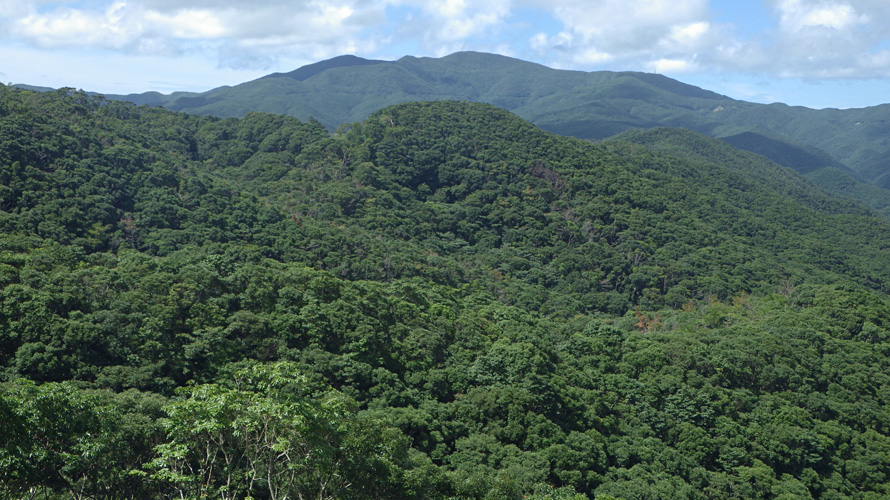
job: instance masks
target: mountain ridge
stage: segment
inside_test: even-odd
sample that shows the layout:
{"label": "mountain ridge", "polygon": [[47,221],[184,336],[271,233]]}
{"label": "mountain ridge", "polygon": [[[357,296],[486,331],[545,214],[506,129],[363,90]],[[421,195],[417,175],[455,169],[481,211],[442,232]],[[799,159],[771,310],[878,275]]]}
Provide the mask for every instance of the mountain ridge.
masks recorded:
{"label": "mountain ridge", "polygon": [[380,108],[407,101],[460,100],[489,103],[513,112],[548,131],[589,140],[601,140],[630,129],[669,126],[685,128],[730,141],[747,150],[764,155],[778,163],[805,173],[831,167],[831,175],[813,176],[822,188],[837,193],[873,193],[862,199],[876,207],[890,206],[890,196],[862,185],[853,190],[847,189],[850,183],[870,183],[883,188],[890,187],[890,135],[885,124],[890,105],[850,110],[816,110],[777,103],[766,105],[738,100],[652,73],[560,70],[500,55],[477,52],[460,52],[439,58],[405,56],[395,61],[370,60],[347,55],[311,64],[287,73],[278,73],[230,87],[222,87],[201,93],[107,96],[195,114],[237,118],[255,110],[317,120],[329,130],[364,119]]}
{"label": "mountain ridge", "polygon": [[[288,73],[276,73],[223,90],[241,89],[258,86],[266,80],[300,75],[297,81],[304,82],[331,72],[341,74],[336,79],[326,78],[325,85],[335,83],[348,90],[355,79],[347,78],[353,69],[357,71],[363,84],[375,85],[375,70],[382,66],[406,69],[402,76],[410,75],[428,86],[409,90],[402,98],[412,100],[426,100],[446,94],[457,100],[481,100],[515,112],[546,129],[549,122],[538,116],[547,110],[538,110],[527,100],[559,95],[563,92],[582,93],[598,99],[633,99],[663,97],[667,94],[690,99],[706,100],[711,106],[697,102],[697,107],[688,101],[681,104],[699,116],[697,122],[687,127],[714,136],[708,114],[721,107],[723,112],[735,107],[760,109],[764,106],[781,106],[796,110],[817,111],[799,107],[789,107],[783,104],[761,105],[740,101],[660,75],[648,73],[599,71],[591,72],[552,69],[543,65],[499,55],[476,52],[459,52],[439,58],[405,56],[395,61],[366,60],[355,56],[341,56],[302,67]],[[361,120],[367,115],[333,114],[329,116],[313,116],[331,130],[342,124]],[[183,104],[178,105],[171,99],[171,109],[201,114],[210,110]],[[241,112],[214,108],[211,114],[237,116]],[[597,134],[585,134],[576,130],[572,135],[589,139],[605,138]],[[638,115],[631,123],[647,125]],[[201,94],[219,94],[219,88]],[[668,125],[662,116],[658,123]],[[460,87],[468,93],[459,95]],[[482,74],[486,81],[476,80]],[[464,84],[459,87],[453,85],[459,81]],[[303,120],[310,117],[294,115]],[[619,115],[629,115],[626,110]],[[570,96],[560,95],[563,100]]]}
{"label": "mountain ridge", "polygon": [[303,66],[295,70],[284,73],[273,73],[260,78],[271,78],[284,77],[291,78],[295,80],[302,81],[310,77],[329,69],[336,68],[367,65],[378,64],[388,62],[380,60],[370,60],[351,55],[342,55],[330,59]]}

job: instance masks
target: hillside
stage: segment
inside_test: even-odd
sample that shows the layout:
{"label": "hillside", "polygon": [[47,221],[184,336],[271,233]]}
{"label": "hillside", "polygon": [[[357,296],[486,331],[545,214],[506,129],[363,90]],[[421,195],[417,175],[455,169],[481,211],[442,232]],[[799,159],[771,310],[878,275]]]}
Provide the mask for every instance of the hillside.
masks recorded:
{"label": "hillside", "polygon": [[[586,72],[555,70],[536,64],[493,54],[463,52],[437,59],[405,56],[397,61],[370,61],[352,56],[344,56],[306,66],[289,73],[277,73],[233,87],[224,87],[196,95],[171,95],[162,100],[154,93],[151,100],[173,110],[224,117],[240,117],[251,111],[286,114],[305,120],[313,117],[331,131],[343,124],[364,120],[373,112],[389,105],[410,101],[459,100],[489,103],[512,111],[547,130],[583,138],[604,138],[631,127],[651,126],[692,112],[705,117],[683,118],[696,130],[715,126],[708,119],[709,112],[718,106],[743,103],[657,75],[638,73]],[[141,102],[146,101],[138,95],[108,97]],[[641,101],[647,103],[642,110],[638,106]]]}
{"label": "hillside", "polygon": [[890,494],[889,264],[890,224],[859,203],[826,194],[797,173],[703,135],[674,128],[633,133],[599,144],[549,134],[491,105],[452,102],[414,103],[388,107],[332,136],[318,123],[256,112],[236,120],[187,115],[64,91],[43,94],[0,87],[0,418],[0,496],[123,498],[201,497],[446,498],[511,499],[878,499]]}
{"label": "hillside", "polygon": [[353,56],[344,56],[306,66],[289,73],[277,73],[233,87],[223,87],[199,94],[150,94],[108,97],[202,115],[239,118],[254,110],[288,115],[305,120],[313,118],[332,131],[341,125],[363,120],[385,106],[411,101],[454,100],[489,103],[513,112],[545,130],[563,135],[598,141],[629,129],[669,126],[685,128],[726,140],[739,148],[761,154],[782,165],[806,173],[831,166],[833,175],[813,175],[812,180],[827,191],[855,196],[868,192],[861,200],[880,210],[890,204],[890,194],[867,188],[867,182],[886,188],[890,185],[886,161],[890,145],[886,136],[887,107],[846,110],[815,110],[778,104],[764,105],[739,101],[655,74],[628,72],[582,72],[551,69],[540,65],[493,54],[463,52],[437,59],[404,57],[396,61],[369,61]]}

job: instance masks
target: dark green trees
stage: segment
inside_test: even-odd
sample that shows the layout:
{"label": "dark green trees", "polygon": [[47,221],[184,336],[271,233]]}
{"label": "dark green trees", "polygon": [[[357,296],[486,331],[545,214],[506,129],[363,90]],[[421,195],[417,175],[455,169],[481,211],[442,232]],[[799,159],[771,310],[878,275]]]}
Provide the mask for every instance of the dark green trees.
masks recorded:
{"label": "dark green trees", "polygon": [[496,108],[462,103],[426,103],[394,107],[330,136],[318,124],[256,113],[240,121],[200,118],[71,95],[2,90],[0,94],[2,141],[0,149],[0,419],[0,495],[95,498],[291,498],[297,495],[340,498],[659,498],[880,498],[888,493],[888,377],[887,224],[855,203],[832,198],[777,166],[690,133],[663,130],[598,146],[548,135]]}

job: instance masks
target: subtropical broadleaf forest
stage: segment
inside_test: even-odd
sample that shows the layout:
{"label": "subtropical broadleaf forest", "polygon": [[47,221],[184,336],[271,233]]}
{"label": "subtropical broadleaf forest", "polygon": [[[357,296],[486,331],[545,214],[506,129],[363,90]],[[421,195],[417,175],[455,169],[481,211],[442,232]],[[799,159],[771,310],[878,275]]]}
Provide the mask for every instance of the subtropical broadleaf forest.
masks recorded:
{"label": "subtropical broadleaf forest", "polygon": [[231,87],[225,86],[201,93],[176,92],[166,95],[154,92],[106,97],[203,115],[242,117],[253,110],[293,116],[303,120],[316,119],[332,132],[342,124],[365,120],[372,113],[387,106],[412,101],[454,100],[488,103],[508,110],[547,131],[597,141],[634,128],[681,127],[718,138],[740,149],[763,155],[779,164],[797,170],[822,189],[855,198],[890,217],[890,173],[885,160],[890,151],[886,121],[890,104],[858,109],[811,109],[778,103],[767,105],[737,100],[657,74],[626,71],[575,71],[554,69],[538,64],[496,54],[473,52],[460,52],[439,58],[405,56],[395,61],[369,60],[354,56],[341,56],[305,66],[287,73],[275,73]]}
{"label": "subtropical broadleaf forest", "polygon": [[398,103],[331,133],[318,121],[254,112],[237,119],[190,115],[98,97],[70,89],[41,93],[0,85],[0,499],[624,499],[839,499],[878,500],[890,495],[890,220],[859,201],[824,191],[796,171],[696,132],[672,128],[635,129],[597,143],[554,135],[490,104],[449,101]]}

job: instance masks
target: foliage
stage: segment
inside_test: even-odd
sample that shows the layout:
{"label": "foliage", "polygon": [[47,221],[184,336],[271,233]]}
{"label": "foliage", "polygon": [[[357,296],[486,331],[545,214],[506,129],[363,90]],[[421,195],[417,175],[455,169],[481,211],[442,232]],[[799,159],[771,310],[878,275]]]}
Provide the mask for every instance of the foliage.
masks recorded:
{"label": "foliage", "polygon": [[267,366],[253,364],[236,372],[232,389],[211,384],[188,387],[181,391],[185,397],[166,406],[167,418],[160,420],[168,439],[155,448],[159,456],[147,466],[153,470],[152,479],[171,484],[177,498],[201,498],[209,496],[230,499],[259,495],[273,499],[290,498],[361,498],[399,495],[400,484],[394,484],[406,462],[403,438],[376,421],[356,416],[354,403],[337,391],[312,388],[292,363],[277,363]]}
{"label": "foliage", "polygon": [[305,120],[315,117],[331,132],[346,123],[364,120],[381,108],[409,101],[455,100],[488,103],[511,111],[549,132],[598,141],[628,130],[668,126],[681,127],[726,140],[737,147],[765,156],[779,164],[806,173],[825,167],[839,168],[841,177],[811,176],[821,188],[854,197],[879,210],[888,205],[890,180],[884,159],[888,151],[886,120],[889,105],[860,109],[832,109],[816,110],[779,104],[767,105],[738,101],[660,75],[634,72],[585,72],[558,70],[494,54],[460,52],[439,59],[406,57],[395,61],[371,61],[343,56],[285,73],[271,75],[233,87],[223,87],[199,94],[175,93],[165,97],[155,93],[113,97],[196,114],[240,118],[252,111],[282,113]]}
{"label": "foliage", "polygon": [[494,107],[453,102],[394,106],[330,136],[319,123],[256,113],[239,120],[199,117],[111,102],[68,91],[40,94],[0,87],[2,205],[0,251],[0,496],[60,498],[291,498],[302,495],[343,498],[684,498],[881,498],[890,495],[890,315],[887,223],[861,205],[825,194],[792,172],[695,133],[661,129],[598,145],[549,135]]}

